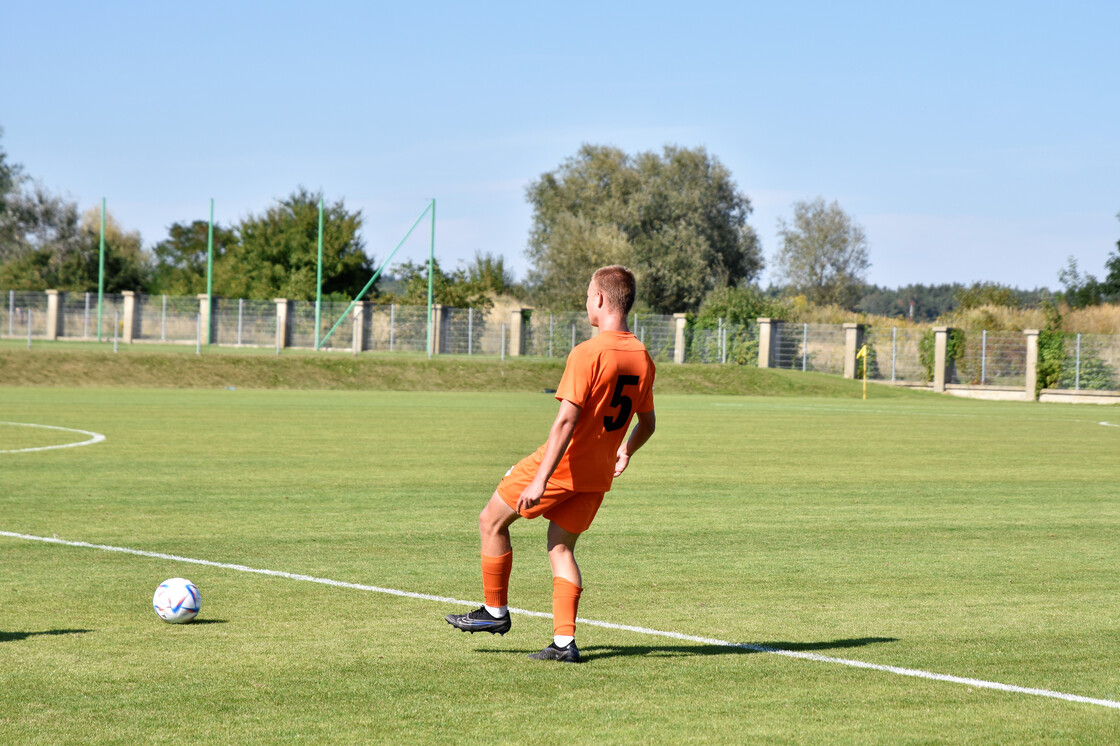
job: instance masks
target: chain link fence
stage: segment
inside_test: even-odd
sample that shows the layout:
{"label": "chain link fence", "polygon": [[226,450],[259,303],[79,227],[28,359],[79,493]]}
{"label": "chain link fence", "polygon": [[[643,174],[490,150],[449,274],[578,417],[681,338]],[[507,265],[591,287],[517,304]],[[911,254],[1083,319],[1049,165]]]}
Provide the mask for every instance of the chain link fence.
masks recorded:
{"label": "chain link fence", "polygon": [[440,354],[481,355],[491,355],[502,356],[507,354],[510,336],[507,324],[485,312],[471,308],[466,309],[443,307],[439,336]]}
{"label": "chain link fence", "polygon": [[731,324],[720,318],[715,328],[694,328],[686,330],[686,349],[684,359],[686,363],[711,364],[732,364],[758,366],[759,327],[757,323],[741,324]]}
{"label": "chain link fence", "polygon": [[671,315],[657,315],[651,314],[643,315],[633,314],[629,325],[634,334],[646,347],[652,359],[656,362],[672,361],[675,355],[676,341],[676,319]]}
{"label": "chain link fence", "polygon": [[525,354],[537,357],[564,359],[575,346],[591,338],[591,328],[587,322],[586,312],[561,312],[557,313],[533,311],[526,326]]}
{"label": "chain link fence", "polygon": [[[953,330],[948,382],[967,385],[1020,387],[1025,384],[1027,340],[1021,331]],[[865,332],[868,378],[901,383],[928,383],[932,378],[933,334],[929,328],[867,326]],[[771,363],[778,368],[843,374],[846,334],[842,324],[776,323],[773,328]],[[436,335],[437,354],[509,356],[514,335],[508,311],[443,307]],[[1056,388],[1074,390],[1120,390],[1120,335],[1069,334],[1065,338],[1061,379]],[[132,336],[135,341],[173,343],[206,342],[205,330],[200,329],[200,306],[198,297],[137,294],[134,298]],[[426,306],[365,305],[360,329],[362,349],[383,352],[428,353],[428,312]],[[216,345],[271,347],[277,344],[279,316],[275,301],[215,298],[212,303],[211,340]],[[758,323],[732,324],[718,318],[715,327],[685,326],[683,358],[685,363],[758,365],[760,336]],[[104,294],[99,329],[96,293],[59,293],[57,338],[87,340],[125,338],[125,295]],[[524,311],[521,334],[524,356],[564,360],[574,346],[593,336],[584,312]],[[0,336],[11,338],[51,338],[48,328],[48,293],[9,290],[0,292]],[[677,359],[677,320],[674,316],[633,314],[629,320],[631,329],[658,363]],[[345,318],[329,339],[326,335],[351,304],[327,301],[321,305],[319,338],[324,349],[353,350],[353,325]],[[307,349],[315,347],[315,302],[290,300],[288,346]],[[857,378],[863,367],[857,362]]]}
{"label": "chain link fence", "polygon": [[199,333],[198,324],[199,304],[197,298],[161,295],[137,295],[136,300],[136,312],[139,316],[138,333],[136,339],[148,341],[171,342],[196,342]]}
{"label": "chain link fence", "polygon": [[834,324],[789,324],[783,323],[776,325],[774,342],[774,367],[781,368],[837,374],[843,374],[844,364],[845,332],[842,325]]}
{"label": "chain link fence", "polygon": [[[62,332],[63,336],[72,337],[87,338],[96,337],[97,327],[97,298],[96,293],[63,294],[60,307]],[[103,316],[106,308],[103,304]]]}
{"label": "chain link fence", "polygon": [[[391,352],[427,352],[428,345],[427,326],[428,321],[427,308],[423,306],[404,306],[392,304],[366,306],[362,319],[363,346],[365,350]],[[346,325],[345,321],[335,335],[343,334],[342,330]]]}
{"label": "chain link fence", "polygon": [[1120,390],[1120,336],[1113,335],[1068,334],[1063,341],[1064,356],[1060,379],[1055,388],[1069,390]]}
{"label": "chain link fence", "polygon": [[950,382],[968,385],[1023,386],[1025,382],[1027,344],[1023,332],[979,330],[963,332],[964,345],[955,362],[954,369]]}
{"label": "chain link fence", "polygon": [[[211,340],[216,344],[234,346],[275,346],[277,330],[277,318],[276,303],[265,300],[231,299],[216,298],[212,307],[212,331]],[[188,314],[190,309],[184,309],[184,315]]]}
{"label": "chain link fence", "polygon": [[868,378],[903,383],[928,383],[931,379],[933,369],[927,369],[921,358],[921,345],[923,337],[928,334],[927,330],[893,326],[889,328],[879,327],[867,327],[865,339],[868,346]]}

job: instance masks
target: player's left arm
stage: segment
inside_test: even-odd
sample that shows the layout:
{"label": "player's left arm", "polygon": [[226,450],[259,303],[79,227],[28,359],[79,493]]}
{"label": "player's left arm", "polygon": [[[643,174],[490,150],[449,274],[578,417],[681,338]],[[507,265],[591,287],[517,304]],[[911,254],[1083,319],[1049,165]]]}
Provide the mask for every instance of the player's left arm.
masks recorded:
{"label": "player's left arm", "polygon": [[551,428],[541,463],[533,479],[520,495],[515,508],[517,512],[534,507],[539,503],[549,479],[559,463],[569,444],[580,413],[580,406],[562,398],[558,414]]}
{"label": "player's left arm", "polygon": [[628,439],[621,444],[616,455],[616,463],[614,473],[615,478],[620,476],[628,466],[631,456],[649,440],[656,428],[656,418],[654,410],[636,413],[637,424],[633,429]]}

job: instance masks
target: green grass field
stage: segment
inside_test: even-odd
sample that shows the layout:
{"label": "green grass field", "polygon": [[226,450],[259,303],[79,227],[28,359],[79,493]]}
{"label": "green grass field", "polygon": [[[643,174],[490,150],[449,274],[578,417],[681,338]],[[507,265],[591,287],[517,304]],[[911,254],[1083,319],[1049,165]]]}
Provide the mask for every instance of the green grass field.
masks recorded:
{"label": "green grass field", "polygon": [[[1120,701],[1120,429],[1117,409],[968,401],[874,388],[871,400],[658,394],[658,432],[614,488],[578,552],[586,584],[581,618]],[[0,536],[0,742],[504,742],[544,743],[803,742],[1115,742],[1120,739],[1120,709],[586,625],[576,632],[586,663],[571,667],[526,659],[551,638],[551,620],[520,615],[505,638],[462,634],[442,621],[455,605],[172,561]],[[0,387],[0,420],[78,428],[107,435],[95,446],[0,455],[0,531],[117,546],[459,599],[480,600],[476,515],[505,469],[544,438],[557,406],[549,394],[519,393]],[[541,522],[516,523],[511,603],[522,609],[550,612],[550,583]],[[174,575],[193,579],[203,593],[203,612],[194,624],[174,627],[157,620],[149,603],[157,583]],[[54,445],[88,436],[0,424],[0,451]]]}

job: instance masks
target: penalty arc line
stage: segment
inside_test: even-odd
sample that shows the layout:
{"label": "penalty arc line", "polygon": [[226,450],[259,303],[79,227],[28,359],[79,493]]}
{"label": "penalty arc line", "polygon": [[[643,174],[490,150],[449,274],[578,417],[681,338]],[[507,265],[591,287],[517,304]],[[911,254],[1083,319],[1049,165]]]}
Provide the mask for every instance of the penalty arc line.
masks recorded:
{"label": "penalty arc line", "polygon": [[[972,687],[1037,696],[1100,706],[1120,710],[1120,701],[1096,698],[1044,689],[1026,687],[901,667],[827,656],[800,651],[793,651],[746,643],[738,643],[680,633],[582,618],[578,618],[577,622],[584,625],[716,646],[743,649],[790,658],[884,672],[904,676],[964,685]],[[335,587],[379,593],[414,599],[474,607],[477,602],[299,574],[135,549],[24,534],[0,530],[0,536],[17,539],[114,552],[150,558],[166,560],[314,583]],[[537,611],[509,608],[512,614],[552,619],[552,614]]]}
{"label": "penalty arc line", "polygon": [[47,446],[5,450],[0,450],[0,454],[34,452],[57,449],[77,447],[99,443],[106,439],[105,435],[89,431],[71,428],[29,423],[5,422],[0,422],[0,426],[10,426],[31,427],[77,433],[92,436],[87,440],[78,442]]}

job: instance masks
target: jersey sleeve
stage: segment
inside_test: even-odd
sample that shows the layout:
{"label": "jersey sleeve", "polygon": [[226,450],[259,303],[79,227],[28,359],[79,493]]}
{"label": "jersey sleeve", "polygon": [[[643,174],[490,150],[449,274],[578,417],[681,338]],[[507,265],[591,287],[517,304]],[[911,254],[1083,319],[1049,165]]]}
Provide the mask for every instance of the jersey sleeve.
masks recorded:
{"label": "jersey sleeve", "polygon": [[582,408],[586,405],[593,386],[593,371],[582,350],[577,347],[569,354],[565,369],[555,395],[556,400],[566,400]]}
{"label": "jersey sleeve", "polygon": [[642,388],[640,397],[635,403],[634,411],[637,413],[644,413],[654,410],[653,388],[655,375],[655,366],[647,352],[646,357],[648,368],[648,376],[645,387]]}

